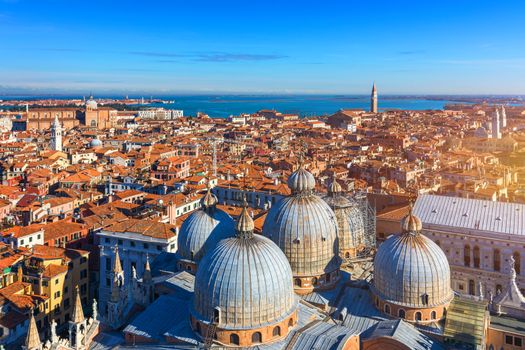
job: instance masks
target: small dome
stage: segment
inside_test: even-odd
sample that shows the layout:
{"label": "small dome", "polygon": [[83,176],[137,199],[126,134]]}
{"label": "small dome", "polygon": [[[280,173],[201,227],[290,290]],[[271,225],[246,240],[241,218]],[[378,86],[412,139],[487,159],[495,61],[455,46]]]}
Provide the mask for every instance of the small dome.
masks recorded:
{"label": "small dome", "polygon": [[330,184],[328,187],[328,193],[331,194],[337,194],[341,192],[342,192],[342,188],[338,181],[334,179]]}
{"label": "small dome", "polygon": [[374,260],[374,276],[372,289],[375,294],[384,301],[402,306],[417,308],[429,308],[443,305],[451,301],[453,297],[453,292],[451,288],[451,274],[447,258],[439,246],[422,234],[405,233],[392,236],[380,245]]}
{"label": "small dome", "polygon": [[418,217],[413,213],[412,208],[412,203],[409,208],[409,214],[402,219],[401,226],[401,231],[404,233],[413,233],[420,232],[422,229],[422,223],[419,217]]}
{"label": "small dome", "polygon": [[89,100],[87,100],[85,104],[87,109],[88,108],[94,110],[98,108],[97,102],[93,99],[93,96],[90,96]]}
{"label": "small dome", "polygon": [[102,145],[102,141],[97,138],[93,138],[95,139],[92,139],[90,143],[90,147],[93,148],[101,147]]}
{"label": "small dome", "polygon": [[287,183],[292,193],[300,193],[312,191],[315,189],[315,179],[313,175],[308,171],[301,166],[298,170],[292,173],[288,179]]}
{"label": "small dome", "polygon": [[210,188],[208,188],[208,190],[206,194],[201,200],[201,205],[205,207],[211,207],[215,206],[218,202],[218,200],[216,196],[212,193]]}
{"label": "small dome", "polygon": [[249,214],[246,206],[244,206],[238,221],[236,228],[237,232],[253,232],[254,228],[254,222],[250,215]]}
{"label": "small dome", "polygon": [[208,250],[213,249],[220,240],[234,235],[234,231],[235,223],[231,216],[219,209],[202,207],[188,216],[181,226],[177,240],[178,244],[178,255],[183,259],[199,262]]}
{"label": "small dome", "polygon": [[250,235],[245,237],[239,236],[220,241],[214,250],[203,259],[196,275],[194,301],[191,313],[196,320],[207,323],[219,315],[218,327],[227,330],[247,330],[260,328],[273,325],[284,320],[289,317],[297,310],[297,300],[293,291],[292,272],[286,258],[279,248],[270,240],[260,235]]}

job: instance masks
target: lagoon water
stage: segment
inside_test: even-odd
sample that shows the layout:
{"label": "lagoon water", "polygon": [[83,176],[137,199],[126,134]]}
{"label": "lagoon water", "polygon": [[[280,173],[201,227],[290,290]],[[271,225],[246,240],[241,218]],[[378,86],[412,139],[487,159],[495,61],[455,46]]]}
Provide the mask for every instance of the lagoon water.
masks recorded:
{"label": "lagoon water", "polygon": [[[156,103],[146,105],[174,109],[180,109],[184,111],[184,115],[194,115],[198,112],[202,112],[214,117],[226,117],[243,113],[253,113],[262,109],[274,109],[283,113],[297,113],[304,116],[329,115],[342,108],[356,108],[368,110],[370,105],[370,98],[366,96],[315,96],[307,95],[261,96],[238,96],[228,95],[224,96],[212,95],[200,96],[186,96],[154,97],[154,98],[175,102],[170,104]],[[379,96],[379,110],[391,109],[414,110],[443,109],[446,104],[454,103],[454,101],[442,100],[433,100],[422,98],[386,97]]]}
{"label": "lagoon water", "polygon": [[[194,116],[198,112],[202,112],[214,117],[220,117],[225,118],[231,115],[237,115],[243,113],[253,113],[262,109],[274,109],[283,113],[296,113],[302,116],[308,116],[329,115],[341,109],[361,109],[368,110],[370,106],[370,97],[362,95],[180,95],[160,96],[153,96],[154,100],[170,101],[174,103],[147,103],[151,96],[144,96],[147,104],[132,105],[131,108],[159,107],[183,110],[185,116]],[[409,110],[438,110],[443,109],[445,105],[459,102],[436,98],[432,99],[421,96],[383,96],[379,95],[379,111],[392,109]],[[5,96],[3,100],[18,99],[66,98],[77,99],[81,96],[40,96],[36,97],[20,96]],[[123,98],[123,95],[106,95],[104,96],[95,96],[95,98]],[[130,96],[130,98],[140,98],[140,96]],[[5,106],[1,108],[10,108]]]}

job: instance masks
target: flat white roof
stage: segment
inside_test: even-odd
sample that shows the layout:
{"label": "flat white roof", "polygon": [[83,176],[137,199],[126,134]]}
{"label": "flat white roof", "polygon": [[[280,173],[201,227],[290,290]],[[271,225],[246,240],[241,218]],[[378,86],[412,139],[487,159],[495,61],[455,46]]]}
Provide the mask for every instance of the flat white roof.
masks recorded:
{"label": "flat white roof", "polygon": [[525,204],[501,202],[434,195],[420,195],[416,201],[414,208],[414,212],[422,221],[424,228],[433,225],[455,227],[470,230],[487,231],[502,234],[525,235]]}

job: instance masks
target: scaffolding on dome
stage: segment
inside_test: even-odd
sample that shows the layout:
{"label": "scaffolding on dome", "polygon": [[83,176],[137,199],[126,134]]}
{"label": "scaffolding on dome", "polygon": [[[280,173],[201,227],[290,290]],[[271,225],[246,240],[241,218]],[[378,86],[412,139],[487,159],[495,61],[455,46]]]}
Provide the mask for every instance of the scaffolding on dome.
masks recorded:
{"label": "scaffolding on dome", "polygon": [[366,192],[360,192],[362,191],[353,193],[351,198],[357,205],[362,216],[364,225],[364,232],[363,243],[358,248],[354,257],[343,257],[342,267],[352,273],[352,279],[369,280],[373,277],[373,261],[376,251],[376,209],[369,203]]}

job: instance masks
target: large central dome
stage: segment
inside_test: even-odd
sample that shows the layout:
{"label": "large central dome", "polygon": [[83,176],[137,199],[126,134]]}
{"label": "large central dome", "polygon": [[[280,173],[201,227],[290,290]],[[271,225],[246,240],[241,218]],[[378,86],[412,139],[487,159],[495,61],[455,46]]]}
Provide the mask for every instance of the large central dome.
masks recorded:
{"label": "large central dome", "polygon": [[286,335],[289,328],[295,324],[297,303],[292,284],[292,272],[285,256],[272,241],[262,236],[253,234],[253,222],[245,207],[237,225],[237,236],[220,241],[213,251],[202,260],[195,279],[195,297],[192,312],[192,322],[197,331],[204,335],[203,328],[213,321],[217,327],[216,340],[223,344],[243,346],[280,339]]}
{"label": "large central dome", "polygon": [[334,212],[327,203],[313,193],[315,186],[315,180],[312,174],[301,167],[288,178],[288,185],[292,192],[291,196],[282,199],[272,207],[267,216],[263,228],[263,235],[274,241],[281,249],[288,259],[292,268],[296,293],[307,293],[318,287],[328,287],[334,284],[339,278],[339,268],[340,260],[338,254],[337,224]]}

